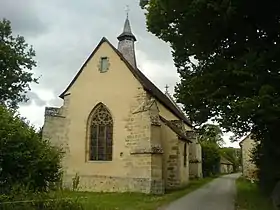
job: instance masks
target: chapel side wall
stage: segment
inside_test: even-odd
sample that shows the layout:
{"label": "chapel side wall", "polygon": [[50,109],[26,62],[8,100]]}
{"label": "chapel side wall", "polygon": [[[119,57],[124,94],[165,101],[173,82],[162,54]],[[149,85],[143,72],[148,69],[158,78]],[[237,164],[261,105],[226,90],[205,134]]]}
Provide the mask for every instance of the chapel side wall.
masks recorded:
{"label": "chapel side wall", "polygon": [[[189,162],[187,169],[189,172],[189,178],[201,178],[203,177],[202,166],[202,150],[201,146],[197,140],[196,135],[190,126],[184,123],[184,127],[187,132],[193,133],[189,136],[192,143],[188,144],[188,148],[189,152],[187,161]],[[164,106],[159,102],[158,103],[159,110],[161,116],[168,120],[181,120],[177,117]],[[181,169],[184,170],[184,168]]]}
{"label": "chapel side wall", "polygon": [[170,189],[177,188],[180,184],[180,178],[179,157],[179,141],[177,136],[169,127],[162,123],[161,130],[162,128],[162,135],[163,155],[163,174],[166,189]]}
{"label": "chapel side wall", "polygon": [[[164,170],[167,177],[167,182],[166,184],[167,188],[172,188],[177,187],[181,185],[183,185],[189,181],[189,172],[190,168],[189,159],[189,153],[188,151],[187,158],[187,163],[186,168],[183,164],[183,153],[178,153],[183,151],[183,141],[179,140],[177,135],[166,126],[163,126],[164,133],[169,133],[169,135],[161,135],[164,137],[162,137],[164,144],[168,144],[170,146],[165,146],[165,148],[169,148],[167,154],[164,154],[164,159],[165,159],[164,163],[165,165]],[[159,110],[159,114],[163,117],[168,120],[181,120],[171,112],[163,105],[158,101],[157,102]],[[186,131],[191,131],[192,129],[191,127],[185,124],[184,123],[184,127]],[[177,161],[176,170],[177,171],[175,174],[175,169],[174,167],[175,163],[175,159]],[[190,149],[189,146],[191,145],[187,144],[187,151],[191,150]],[[166,153],[166,150],[164,150],[164,153]]]}
{"label": "chapel side wall", "polygon": [[202,148],[200,143],[198,141],[196,145],[197,149],[197,157],[198,161],[197,168],[197,173],[199,178],[203,178],[202,163]]}
{"label": "chapel side wall", "polygon": [[150,120],[151,128],[151,158],[152,162],[151,167],[151,180],[152,178],[151,192],[154,194],[163,194],[165,191],[164,171],[163,170],[164,165],[163,158],[163,151],[162,132],[162,128],[161,121],[159,117],[159,110],[157,104],[155,100],[151,98],[152,104],[149,109]]}
{"label": "chapel side wall", "polygon": [[252,149],[253,149],[255,145],[255,141],[254,140],[250,138],[250,136],[242,142],[242,162],[243,172],[243,176],[247,178],[254,178],[255,176],[255,172],[257,169],[255,165],[251,160]]}
{"label": "chapel side wall", "polygon": [[195,138],[192,139],[193,142],[189,145],[190,147],[189,152],[190,156],[189,160],[190,164],[190,178],[202,178],[203,175],[202,170],[202,150],[201,146]]}

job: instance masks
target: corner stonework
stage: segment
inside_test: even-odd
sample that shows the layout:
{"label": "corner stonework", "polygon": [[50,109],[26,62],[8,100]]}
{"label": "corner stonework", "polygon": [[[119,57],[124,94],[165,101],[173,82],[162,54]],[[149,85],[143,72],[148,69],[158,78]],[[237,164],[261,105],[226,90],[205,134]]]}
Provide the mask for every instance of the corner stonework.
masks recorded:
{"label": "corner stonework", "polygon": [[63,106],[59,108],[55,107],[46,107],[45,110],[45,114],[44,123],[42,131],[42,137],[44,140],[48,140],[52,145],[59,147],[64,151],[64,155],[62,161],[62,169],[65,175],[65,173],[67,169],[67,159],[69,154],[68,137],[68,127],[69,121],[66,116],[67,116],[68,107],[69,99],[69,95],[65,97]]}
{"label": "corner stonework", "polygon": [[155,100],[149,98],[148,94],[141,88],[139,88],[139,94],[135,98],[136,103],[131,106],[130,113],[125,126],[128,134],[125,141],[126,146],[130,152],[124,159],[126,167],[128,167],[128,172],[127,176],[143,180],[145,181],[134,183],[135,190],[139,192],[154,194],[164,194],[164,187],[162,175],[162,156],[163,152],[161,144],[159,116],[157,121],[158,111]]}

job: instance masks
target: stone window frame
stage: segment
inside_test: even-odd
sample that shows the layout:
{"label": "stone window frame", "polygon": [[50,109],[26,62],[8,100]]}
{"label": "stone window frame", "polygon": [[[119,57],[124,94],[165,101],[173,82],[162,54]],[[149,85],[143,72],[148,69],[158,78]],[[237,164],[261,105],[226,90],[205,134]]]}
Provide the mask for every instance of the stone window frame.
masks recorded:
{"label": "stone window frame", "polygon": [[[105,56],[101,56],[100,59],[98,66],[98,68],[100,73],[104,73],[108,71],[110,66],[109,57]],[[104,70],[103,67],[103,63],[101,63],[105,60],[107,60],[107,66]]]}
{"label": "stone window frame", "polygon": [[[114,124],[112,115],[107,106],[102,103],[98,103],[93,109],[90,114],[88,118],[87,124],[87,128],[86,151],[86,161],[89,162],[102,162],[100,161],[108,162],[113,160],[113,138],[114,130],[113,126]],[[99,136],[102,127],[103,135]],[[96,134],[95,138],[93,138],[92,134]],[[100,141],[100,138],[104,138],[102,139]],[[105,143],[101,141],[106,141]]]}

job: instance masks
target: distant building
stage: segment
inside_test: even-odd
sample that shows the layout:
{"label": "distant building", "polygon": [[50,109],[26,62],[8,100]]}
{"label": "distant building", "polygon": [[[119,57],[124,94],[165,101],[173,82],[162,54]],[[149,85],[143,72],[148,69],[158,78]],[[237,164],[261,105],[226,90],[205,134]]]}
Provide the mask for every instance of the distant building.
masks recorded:
{"label": "distant building", "polygon": [[252,150],[256,145],[256,144],[255,140],[252,139],[252,135],[250,134],[244,138],[239,144],[241,148],[242,167],[242,172],[244,177],[249,179],[253,179],[256,178],[256,173],[257,169],[256,165],[252,162]]}
{"label": "distant building", "polygon": [[225,174],[233,173],[233,163],[228,160],[224,157],[221,157],[220,164],[220,173]]}

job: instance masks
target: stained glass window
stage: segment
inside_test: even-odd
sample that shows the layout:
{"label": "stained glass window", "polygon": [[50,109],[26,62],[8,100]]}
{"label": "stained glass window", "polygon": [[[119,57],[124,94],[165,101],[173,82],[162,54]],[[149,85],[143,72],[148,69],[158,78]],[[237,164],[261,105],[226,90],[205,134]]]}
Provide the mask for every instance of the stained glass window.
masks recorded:
{"label": "stained glass window", "polygon": [[89,147],[90,151],[90,160],[95,161],[111,161],[112,159],[112,150],[113,128],[113,121],[112,117],[110,113],[104,104],[98,104],[94,109],[90,122],[90,139],[89,143],[90,143]]}

